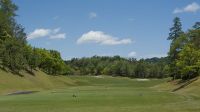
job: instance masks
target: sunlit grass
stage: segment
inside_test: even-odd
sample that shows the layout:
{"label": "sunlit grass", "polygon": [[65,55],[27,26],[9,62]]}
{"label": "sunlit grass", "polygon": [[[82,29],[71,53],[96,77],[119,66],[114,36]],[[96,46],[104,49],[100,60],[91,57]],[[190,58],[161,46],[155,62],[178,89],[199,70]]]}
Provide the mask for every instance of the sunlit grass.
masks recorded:
{"label": "sunlit grass", "polygon": [[66,79],[68,81],[73,82],[73,84],[68,86],[61,89],[57,89],[42,91],[34,94],[24,95],[4,96],[0,96],[0,112],[170,112],[200,112],[200,99],[195,99],[189,95],[185,94],[173,93],[169,91],[162,91],[152,87],[154,87],[166,81],[167,80],[160,80],[154,79],[147,81],[138,81],[135,79],[116,77],[115,78],[106,76],[99,77],[87,76],[82,77],[80,76],[73,76]]}

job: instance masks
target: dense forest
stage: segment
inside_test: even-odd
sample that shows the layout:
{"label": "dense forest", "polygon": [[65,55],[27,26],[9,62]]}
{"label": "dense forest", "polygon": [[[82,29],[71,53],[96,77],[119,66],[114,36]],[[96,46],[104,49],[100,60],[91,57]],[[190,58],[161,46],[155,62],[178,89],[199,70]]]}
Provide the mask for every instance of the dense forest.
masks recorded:
{"label": "dense forest", "polygon": [[138,61],[136,59],[132,58],[128,59],[120,57],[121,56],[107,57],[94,56],[90,58],[83,58],[79,59],[75,58],[69,61],[66,61],[66,64],[70,66],[74,71],[75,74],[84,75],[101,75],[120,76],[136,78],[163,78],[167,76],[167,66],[168,59],[166,58],[158,58],[146,59],[142,59]]}
{"label": "dense forest", "polygon": [[196,77],[200,74],[200,22],[196,22],[192,28],[185,32],[182,29],[182,24],[180,18],[176,17],[174,21],[173,27],[170,29],[170,33],[168,38],[171,42],[170,49],[168,57],[159,58],[143,59],[137,60],[133,58],[124,58],[119,56],[107,57],[94,56],[90,58],[74,58],[70,60],[66,61],[63,60],[59,52],[55,50],[48,50],[39,48],[35,48],[29,45],[26,40],[27,36],[24,30],[23,26],[17,23],[15,17],[17,16],[16,12],[18,8],[11,0],[0,0],[0,68],[4,70],[19,74],[23,70],[33,73],[33,70],[37,70],[39,69],[45,72],[50,75],[100,75],[121,76],[135,78],[162,78],[170,76],[174,79],[182,79],[184,80]]}

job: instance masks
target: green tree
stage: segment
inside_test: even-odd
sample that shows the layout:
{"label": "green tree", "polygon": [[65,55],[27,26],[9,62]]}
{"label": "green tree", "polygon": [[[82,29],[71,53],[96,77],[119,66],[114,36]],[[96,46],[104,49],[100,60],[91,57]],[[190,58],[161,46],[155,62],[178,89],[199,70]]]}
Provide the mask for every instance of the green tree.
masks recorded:
{"label": "green tree", "polygon": [[188,37],[190,41],[190,42],[194,44],[194,48],[195,47],[199,49],[200,49],[200,29],[196,29],[198,30],[190,30],[187,35],[188,35]]}
{"label": "green tree", "polygon": [[183,32],[182,29],[182,25],[181,21],[179,17],[175,17],[173,21],[174,25],[173,23],[173,27],[170,28],[170,32],[169,35],[168,40],[172,40],[173,41],[177,39]]}
{"label": "green tree", "polygon": [[179,39],[180,36],[183,35],[182,26],[180,19],[181,18],[176,17],[173,21],[174,23],[172,28],[170,28],[170,31],[169,35],[168,40],[172,40],[170,47],[170,50],[168,54],[170,59],[170,74],[174,79],[178,77],[177,69],[176,66],[176,62],[175,62],[178,57],[178,54],[180,50],[180,46],[182,45],[182,39]]}
{"label": "green tree", "polygon": [[24,57],[26,58],[27,64],[27,69],[30,69],[31,72],[33,72],[33,70],[37,68],[40,64],[41,60],[40,58],[41,58],[36,49],[31,47],[32,46],[27,46],[29,45],[25,46]]}
{"label": "green tree", "polygon": [[200,22],[196,22],[194,26],[193,25],[193,29],[198,30],[200,30]]}
{"label": "green tree", "polygon": [[16,16],[16,12],[18,8],[17,7],[11,0],[0,0],[0,17],[1,15],[0,24],[0,30],[4,30],[8,32],[7,33],[11,35],[12,37],[13,35],[12,36],[13,31],[13,24],[15,24],[15,19],[14,17]]}
{"label": "green tree", "polygon": [[147,70],[146,65],[144,61],[146,60],[142,59],[140,60],[139,60],[136,66],[135,70],[135,74],[137,78],[145,78],[147,74]]}
{"label": "green tree", "polygon": [[180,57],[176,62],[177,67],[178,67],[181,74],[181,78],[184,79],[190,79],[195,77],[199,75],[200,65],[199,67],[200,57],[200,51],[199,49],[195,49],[194,45],[192,44],[188,44],[184,46],[183,50],[179,53],[179,57]]}
{"label": "green tree", "polygon": [[3,53],[3,61],[2,59],[3,65],[4,67],[8,67],[9,68],[13,71],[18,73],[19,71],[25,67],[25,61],[23,55],[23,46],[21,46],[21,44],[13,38],[8,38],[10,39],[7,39],[4,41],[5,43],[3,47],[3,50],[4,48],[2,55]]}

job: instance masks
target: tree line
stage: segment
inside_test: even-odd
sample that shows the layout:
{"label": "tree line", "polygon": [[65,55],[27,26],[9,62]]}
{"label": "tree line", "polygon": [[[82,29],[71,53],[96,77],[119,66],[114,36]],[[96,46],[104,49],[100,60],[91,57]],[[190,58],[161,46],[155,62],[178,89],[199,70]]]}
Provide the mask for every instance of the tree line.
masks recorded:
{"label": "tree line", "polygon": [[73,71],[71,72],[72,74],[81,75],[102,75],[119,76],[135,78],[162,78],[167,77],[167,67],[168,59],[166,58],[157,58],[145,59],[137,60],[134,58],[128,58],[130,59],[123,58],[119,56],[110,57],[106,56],[94,56],[90,58],[83,58],[77,59],[79,58],[73,58],[72,60],[66,61],[66,64],[70,66],[71,67]]}

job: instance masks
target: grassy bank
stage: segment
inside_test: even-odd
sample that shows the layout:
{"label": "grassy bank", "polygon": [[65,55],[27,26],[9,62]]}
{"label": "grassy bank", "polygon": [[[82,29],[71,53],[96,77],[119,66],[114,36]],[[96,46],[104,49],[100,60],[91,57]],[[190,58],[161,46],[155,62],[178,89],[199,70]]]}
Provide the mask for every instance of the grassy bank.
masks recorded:
{"label": "grassy bank", "polygon": [[[38,89],[43,90],[37,93],[24,95],[10,95],[12,96],[2,95],[0,97],[0,112],[64,112],[62,111],[71,112],[170,112],[200,112],[200,106],[199,87],[200,81],[198,80],[186,87],[176,92],[172,92],[168,89],[175,87],[170,83],[166,83],[166,79],[162,80],[153,79],[149,80],[141,80],[118,77],[99,76],[99,77],[88,76],[80,77],[82,76],[60,77],[52,77],[40,72],[34,76],[29,76],[28,74],[23,77],[15,76],[11,75],[5,76],[1,72],[1,90],[5,90],[5,88],[10,88],[6,91],[18,89],[29,90]],[[7,77],[10,82],[3,82],[2,78],[7,79],[4,77]],[[163,89],[165,84],[166,87],[165,90]],[[11,78],[12,76],[12,80],[9,80]]]}
{"label": "grassy bank", "polygon": [[39,91],[51,89],[58,88],[66,87],[67,86],[74,85],[75,83],[71,79],[64,76],[52,76],[48,75],[43,72],[39,71],[35,71],[35,75],[32,75],[26,72],[21,72],[22,76],[16,75],[9,72],[7,72],[0,70],[0,94],[4,94],[17,91],[29,90],[34,91]]}

